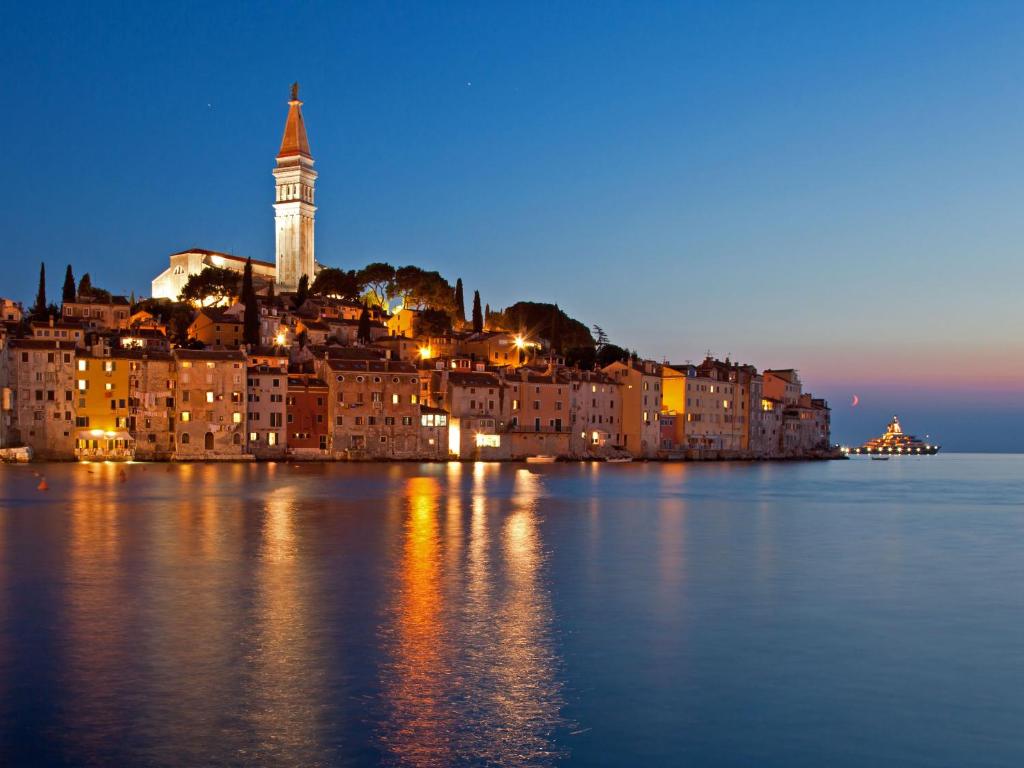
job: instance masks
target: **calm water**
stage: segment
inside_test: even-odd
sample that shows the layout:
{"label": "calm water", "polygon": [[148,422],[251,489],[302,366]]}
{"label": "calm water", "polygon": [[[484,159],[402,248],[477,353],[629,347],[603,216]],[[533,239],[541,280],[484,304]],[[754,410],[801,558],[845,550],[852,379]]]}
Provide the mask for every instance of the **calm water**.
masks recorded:
{"label": "calm water", "polygon": [[760,465],[389,465],[128,466],[70,465],[43,466],[50,490],[38,492],[32,467],[0,467],[0,764],[9,765],[354,765],[1019,766],[1024,763],[1024,456],[941,455],[930,459]]}

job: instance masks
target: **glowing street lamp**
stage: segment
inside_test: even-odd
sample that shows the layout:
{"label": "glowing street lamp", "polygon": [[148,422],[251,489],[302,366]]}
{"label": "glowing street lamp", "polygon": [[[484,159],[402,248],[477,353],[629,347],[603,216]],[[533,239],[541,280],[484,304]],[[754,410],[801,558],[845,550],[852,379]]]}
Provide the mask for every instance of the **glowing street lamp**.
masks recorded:
{"label": "glowing street lamp", "polygon": [[432,358],[432,351],[429,346],[419,347],[419,355],[422,360],[426,360]]}

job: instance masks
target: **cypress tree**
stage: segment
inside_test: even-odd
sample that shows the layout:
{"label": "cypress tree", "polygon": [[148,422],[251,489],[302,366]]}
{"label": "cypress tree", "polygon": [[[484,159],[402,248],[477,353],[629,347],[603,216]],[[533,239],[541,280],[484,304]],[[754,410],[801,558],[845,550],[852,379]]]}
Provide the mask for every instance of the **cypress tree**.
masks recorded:
{"label": "cypress tree", "polygon": [[466,319],[465,308],[463,283],[461,278],[458,278],[455,287],[455,300],[456,318],[460,323],[465,323]]}
{"label": "cypress tree", "polygon": [[478,290],[474,292],[474,296],[472,310],[472,322],[473,330],[476,334],[482,332],[483,328],[483,317],[479,292]]}
{"label": "cypress tree", "polygon": [[62,292],[62,301],[65,303],[74,302],[76,298],[76,283],[72,271],[72,267],[69,263],[67,266]]}
{"label": "cypress tree", "polygon": [[357,339],[360,343],[367,344],[371,341],[370,324],[369,312],[367,306],[364,304],[362,311],[360,315],[357,333]]}
{"label": "cypress tree", "polygon": [[80,280],[78,286],[78,290],[77,292],[79,296],[86,296],[90,295],[92,290],[91,279],[89,273],[85,273]]}
{"label": "cypress tree", "polygon": [[244,305],[243,328],[243,338],[245,343],[254,347],[259,346],[260,336],[260,328],[258,303],[253,283],[252,265],[250,257],[246,262],[243,274],[243,279],[241,299]]}
{"label": "cypress tree", "polygon": [[45,275],[45,264],[41,262],[39,281],[36,300],[31,312],[36,318],[44,318],[47,314],[46,290],[45,285],[46,280]]}
{"label": "cypress tree", "polygon": [[295,298],[295,304],[296,308],[300,308],[307,300],[309,295],[309,275],[303,274],[299,281]]}

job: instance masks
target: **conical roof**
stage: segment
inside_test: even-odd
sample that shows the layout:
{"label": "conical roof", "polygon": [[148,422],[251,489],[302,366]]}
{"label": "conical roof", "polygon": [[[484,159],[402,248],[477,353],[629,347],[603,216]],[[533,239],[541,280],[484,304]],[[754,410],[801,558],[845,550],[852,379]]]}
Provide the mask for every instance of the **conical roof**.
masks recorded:
{"label": "conical roof", "polygon": [[297,156],[303,156],[312,159],[307,135],[301,109],[303,102],[298,99],[298,83],[294,83],[292,87],[292,97],[289,101],[289,110],[280,149],[277,158],[283,158]]}

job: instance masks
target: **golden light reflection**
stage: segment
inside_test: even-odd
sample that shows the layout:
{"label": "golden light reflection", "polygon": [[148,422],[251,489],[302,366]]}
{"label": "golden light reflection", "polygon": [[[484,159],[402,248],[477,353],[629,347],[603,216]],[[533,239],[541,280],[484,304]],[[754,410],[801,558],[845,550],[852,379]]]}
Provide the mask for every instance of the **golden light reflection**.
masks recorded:
{"label": "golden light reflection", "polygon": [[449,734],[453,729],[452,711],[445,701],[447,689],[444,631],[441,621],[442,600],[440,586],[438,517],[440,500],[440,485],[433,477],[414,477],[406,480],[407,516],[404,529],[404,544],[399,570],[399,593],[395,609],[390,663],[385,665],[385,693],[391,712],[383,727],[383,738],[386,749],[402,764],[421,766],[442,766],[452,764],[455,756]]}

